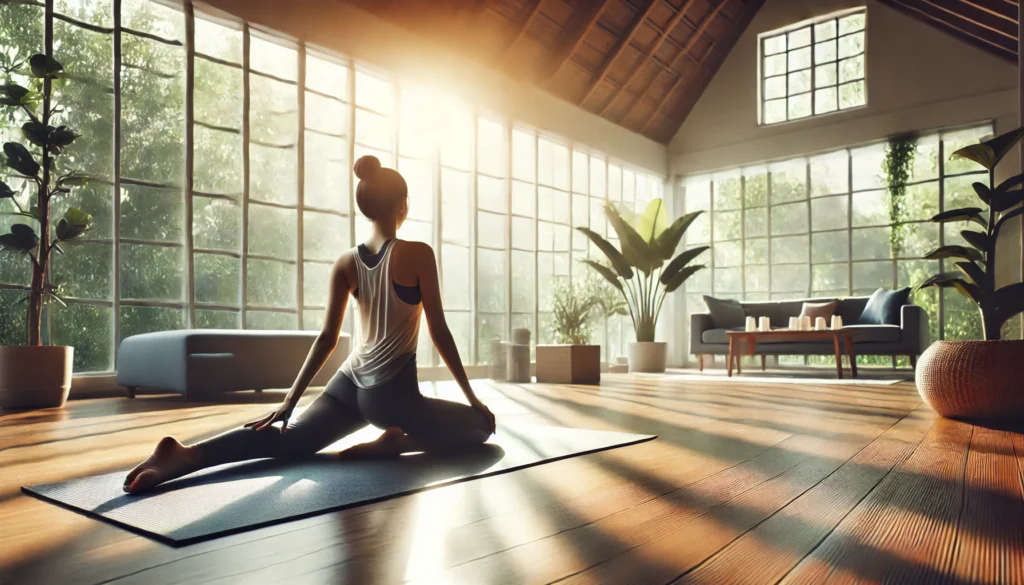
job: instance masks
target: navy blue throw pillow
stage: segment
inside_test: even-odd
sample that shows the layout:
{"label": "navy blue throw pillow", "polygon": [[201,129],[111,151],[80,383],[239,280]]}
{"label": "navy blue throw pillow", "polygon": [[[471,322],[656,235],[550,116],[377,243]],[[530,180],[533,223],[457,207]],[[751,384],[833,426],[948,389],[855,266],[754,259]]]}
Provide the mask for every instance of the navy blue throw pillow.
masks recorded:
{"label": "navy blue throw pillow", "polygon": [[857,323],[861,325],[900,325],[902,306],[908,304],[911,289],[908,287],[895,290],[877,289],[870,297]]}

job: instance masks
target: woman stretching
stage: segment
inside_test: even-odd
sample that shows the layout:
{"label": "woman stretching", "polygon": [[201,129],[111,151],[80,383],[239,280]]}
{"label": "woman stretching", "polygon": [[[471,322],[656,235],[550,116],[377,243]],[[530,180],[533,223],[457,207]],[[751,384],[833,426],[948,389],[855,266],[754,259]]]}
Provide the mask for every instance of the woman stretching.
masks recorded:
{"label": "woman stretching", "polygon": [[[396,233],[408,214],[407,184],[397,171],[383,168],[375,156],[363,156],[354,167],[359,180],[355,198],[360,211],[373,223],[373,235],[363,244],[343,254],[333,266],[325,322],[284,402],[273,412],[232,431],[188,447],[169,436],[159,442],[153,454],[127,475],[123,489],[130,493],[141,493],[159,484],[213,465],[260,458],[300,458],[309,456],[369,424],[386,429],[378,440],[353,447],[343,454],[364,457],[391,456],[410,451],[452,450],[483,443],[495,430],[495,417],[471,389],[443,311],[433,250],[426,244],[397,240]],[[433,342],[467,398],[469,405],[421,396],[418,387],[415,356],[421,313],[425,313]],[[300,398],[336,346],[350,293],[357,299],[361,322],[359,343],[324,390],[293,423],[288,421]]]}

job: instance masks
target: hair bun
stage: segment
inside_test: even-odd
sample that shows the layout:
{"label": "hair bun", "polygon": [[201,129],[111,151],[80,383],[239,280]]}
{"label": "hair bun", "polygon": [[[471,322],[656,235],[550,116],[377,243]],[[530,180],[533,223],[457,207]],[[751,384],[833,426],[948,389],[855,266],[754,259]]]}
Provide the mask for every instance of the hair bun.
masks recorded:
{"label": "hair bun", "polygon": [[367,180],[382,169],[381,161],[376,157],[371,155],[364,155],[357,160],[354,166],[354,174],[361,180]]}

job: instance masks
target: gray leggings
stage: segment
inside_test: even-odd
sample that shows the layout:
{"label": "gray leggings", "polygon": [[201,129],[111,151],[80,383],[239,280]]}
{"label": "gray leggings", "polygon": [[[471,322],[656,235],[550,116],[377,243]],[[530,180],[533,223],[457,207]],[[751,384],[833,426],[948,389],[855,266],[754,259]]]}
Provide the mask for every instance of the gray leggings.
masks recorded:
{"label": "gray leggings", "polygon": [[333,377],[324,391],[295,419],[289,424],[286,432],[279,432],[276,428],[260,431],[238,428],[197,444],[203,467],[258,458],[297,458],[308,457],[346,436],[371,424],[379,428],[399,427],[419,444],[430,450],[454,449],[483,443],[491,434],[488,422],[482,413],[464,404],[424,396],[419,392],[415,361],[414,356],[395,378],[373,389],[359,389],[349,378],[340,372]]}

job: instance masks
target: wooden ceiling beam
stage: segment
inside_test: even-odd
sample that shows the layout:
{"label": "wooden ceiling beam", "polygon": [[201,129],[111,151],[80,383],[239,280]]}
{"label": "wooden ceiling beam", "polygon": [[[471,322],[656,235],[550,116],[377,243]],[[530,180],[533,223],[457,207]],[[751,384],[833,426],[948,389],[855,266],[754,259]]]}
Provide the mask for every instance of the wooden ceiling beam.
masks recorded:
{"label": "wooden ceiling beam", "polygon": [[609,0],[603,0],[599,2],[595,0],[583,2],[583,8],[574,10],[562,32],[557,48],[550,56],[550,60],[553,65],[545,72],[541,74],[540,81],[542,85],[547,84],[557,75],[584,41],[585,36],[596,24]]}
{"label": "wooden ceiling beam", "polygon": [[962,4],[971,6],[978,10],[988,13],[996,17],[1001,18],[1017,24],[1017,8],[1016,4],[1007,2],[996,2],[989,7],[976,0],[958,0]]}
{"label": "wooden ceiling beam", "polygon": [[695,0],[687,0],[686,4],[676,13],[662,32],[648,54],[644,58],[641,63],[633,68],[618,90],[614,91],[599,111],[600,115],[604,115],[608,108],[614,101],[622,90],[626,89],[635,78],[641,70],[647,67],[657,52],[658,52],[668,36],[678,25],[692,6]]}
{"label": "wooden ceiling beam", "polygon": [[[682,50],[683,53],[687,53],[692,50],[697,41],[705,32],[710,25],[722,10],[731,0],[719,0],[718,4],[709,11],[698,25],[695,31],[688,39]],[[653,76],[651,81],[644,90],[635,94],[632,101],[626,109],[624,114],[619,121],[621,123],[627,119],[656,81],[660,72]],[[677,81],[674,89],[678,84],[682,78],[681,76]]]}
{"label": "wooden ceiling beam", "polygon": [[510,51],[523,36],[524,36],[539,12],[542,2],[541,0],[532,0],[532,5],[523,21],[511,41],[506,44],[504,51],[506,52]]}
{"label": "wooden ceiling beam", "polygon": [[615,61],[621,56],[623,52],[631,43],[636,34],[645,23],[655,8],[662,4],[662,0],[651,0],[647,7],[632,25],[625,36],[620,36],[616,44],[610,53],[603,62],[601,69],[577,104],[581,105],[589,99],[595,90],[606,78]]}
{"label": "wooden ceiling beam", "polygon": [[932,10],[927,9],[927,4],[922,4],[918,6],[907,3],[906,0],[881,0],[884,4],[903,12],[916,19],[924,21],[946,32],[959,37],[970,44],[974,45],[1000,57],[1013,62],[1017,61],[1016,43],[1012,48],[993,41],[980,34],[970,32],[943,18]]}
{"label": "wooden ceiling beam", "polygon": [[962,20],[972,26],[976,26],[1001,36],[1011,39],[1016,43],[1017,37],[1017,24],[996,18],[987,12],[980,11],[972,5],[955,0],[921,0],[951,18]]}
{"label": "wooden ceiling beam", "polygon": [[[685,121],[691,110],[715,75],[733,47],[763,5],[764,0],[745,1],[743,10],[735,22],[735,33],[720,51],[709,50],[704,59],[707,66],[701,69],[696,79],[690,79],[688,91],[684,93],[682,102],[671,111],[665,113],[664,108],[683,80],[677,80],[672,90],[663,97],[656,109],[641,129],[641,133],[657,141],[668,143]],[[665,126],[649,134],[647,131],[652,122],[657,119],[659,113],[667,119]]]}

